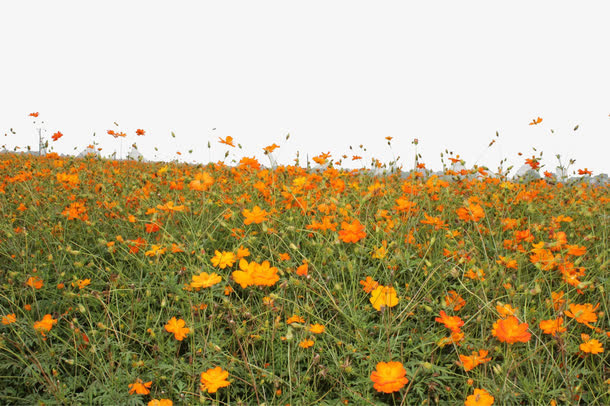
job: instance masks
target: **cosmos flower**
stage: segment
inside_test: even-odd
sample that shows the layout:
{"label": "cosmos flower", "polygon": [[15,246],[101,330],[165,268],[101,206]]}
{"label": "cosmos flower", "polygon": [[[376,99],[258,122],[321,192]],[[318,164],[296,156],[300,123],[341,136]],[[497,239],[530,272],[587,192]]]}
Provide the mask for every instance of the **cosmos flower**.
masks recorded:
{"label": "cosmos flower", "polygon": [[379,362],[376,366],[376,370],[371,373],[370,378],[374,383],[374,389],[383,393],[391,393],[399,390],[406,385],[410,381],[406,377],[406,371],[402,363],[393,361],[389,362]]}
{"label": "cosmos flower", "polygon": [[221,367],[217,366],[216,368],[209,369],[201,374],[200,383],[201,381],[201,390],[203,391],[207,390],[209,394],[210,393],[216,393],[219,388],[230,386],[230,382],[226,380],[229,375],[228,371],[223,370]]}

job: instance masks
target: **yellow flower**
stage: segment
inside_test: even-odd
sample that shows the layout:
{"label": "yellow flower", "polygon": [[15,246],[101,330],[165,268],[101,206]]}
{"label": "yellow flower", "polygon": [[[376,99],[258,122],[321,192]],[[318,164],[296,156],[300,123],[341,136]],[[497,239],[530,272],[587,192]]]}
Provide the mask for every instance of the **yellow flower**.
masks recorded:
{"label": "yellow flower", "polygon": [[377,259],[384,259],[387,254],[387,241],[383,239],[382,243],[382,247],[381,245],[380,247],[375,249],[375,250],[372,254],[372,258]]}
{"label": "yellow flower", "polygon": [[233,252],[229,252],[223,251],[222,253],[216,249],[215,255],[211,260],[214,266],[219,268],[224,269],[228,266],[229,267],[233,266],[236,261],[236,257]]}
{"label": "yellow flower", "polygon": [[240,285],[244,289],[249,286],[253,284],[253,275],[256,270],[258,265],[254,261],[249,263],[244,259],[242,258],[239,263],[240,270],[232,272],[232,276],[234,281]]}
{"label": "yellow flower", "polygon": [[204,288],[210,287],[218,283],[222,280],[222,277],[214,273],[209,274],[205,272],[203,272],[198,275],[192,275],[192,281],[189,286],[197,290]]}
{"label": "yellow flower", "polygon": [[395,288],[391,286],[386,286],[380,285],[371,292],[371,296],[370,301],[376,310],[380,311],[382,307],[393,307],[397,305],[399,301],[398,297],[397,297]]}
{"label": "yellow flower", "polygon": [[598,340],[594,339],[590,339],[589,335],[583,333],[581,336],[583,343],[579,345],[580,350],[586,353],[596,354],[604,352],[603,346]]}

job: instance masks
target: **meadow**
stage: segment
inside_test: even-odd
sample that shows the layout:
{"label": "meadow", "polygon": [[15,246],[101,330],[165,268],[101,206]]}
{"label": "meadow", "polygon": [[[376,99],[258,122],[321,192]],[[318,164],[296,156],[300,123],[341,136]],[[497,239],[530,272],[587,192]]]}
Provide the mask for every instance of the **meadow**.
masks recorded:
{"label": "meadow", "polygon": [[[232,405],[412,405],[416,404],[515,405],[610,404],[608,289],[610,191],[608,186],[584,182],[558,182],[550,173],[528,183],[493,175],[482,167],[432,174],[420,163],[417,171],[399,172],[377,161],[374,165],[388,170],[345,169],[327,153],[314,157],[318,169],[289,166],[263,167],[255,158],[243,157],[234,166],[219,162],[205,165],[66,157],[53,153],[42,156],[9,153],[0,155],[0,404],[164,405],[201,404]],[[533,170],[542,172],[536,159],[526,160]]]}

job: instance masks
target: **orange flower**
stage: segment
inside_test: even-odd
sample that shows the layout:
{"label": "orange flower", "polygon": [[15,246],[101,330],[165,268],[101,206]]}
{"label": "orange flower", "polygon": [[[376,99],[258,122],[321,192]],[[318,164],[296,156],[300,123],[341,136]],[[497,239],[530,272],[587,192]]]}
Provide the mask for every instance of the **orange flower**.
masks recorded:
{"label": "orange flower", "polygon": [[286,320],[287,325],[288,324],[297,323],[305,323],[305,319],[303,317],[296,315],[294,315],[292,316]]}
{"label": "orange flower", "polygon": [[263,148],[264,152],[267,153],[271,153],[276,149],[280,147],[274,143],[273,144]]}
{"label": "orange flower", "polygon": [[406,377],[406,371],[402,363],[394,361],[388,362],[379,362],[376,366],[376,370],[371,373],[370,378],[374,383],[374,389],[379,392],[388,393],[392,393],[398,391],[406,385],[409,381]]}
{"label": "orange flower", "polygon": [[215,393],[220,388],[229,386],[230,382],[226,380],[229,375],[228,371],[223,370],[221,367],[214,367],[216,368],[209,369],[201,374],[200,383],[201,381],[201,389],[202,391],[206,390],[210,393]]}
{"label": "orange flower", "polygon": [[252,283],[258,286],[273,286],[276,282],[280,280],[280,276],[278,274],[278,268],[269,265],[269,261],[263,261],[262,265],[256,264],[255,270],[252,274]]}
{"label": "orange flower", "polygon": [[31,277],[26,281],[26,285],[36,289],[41,289],[43,285],[43,280],[40,278],[36,276],[32,277]]}
{"label": "orange flower", "polygon": [[53,325],[57,323],[57,320],[53,318],[50,314],[46,314],[43,318],[43,319],[34,323],[34,329],[40,332],[43,337],[47,337],[45,333],[50,331],[52,329]]}
{"label": "orange flower", "polygon": [[484,363],[491,361],[491,357],[485,358],[488,354],[488,350],[479,350],[479,352],[473,351],[471,356],[459,355],[460,360],[463,367],[465,371],[469,371],[473,369],[477,366]]}
{"label": "orange flower", "polygon": [[319,155],[312,158],[314,162],[318,163],[320,165],[324,165],[327,161],[327,159],[331,157],[331,156],[330,152],[326,153],[322,153]]}
{"label": "orange flower", "polygon": [[193,275],[192,280],[189,286],[197,290],[204,288],[210,287],[218,283],[222,280],[222,277],[214,273],[209,274],[205,272],[203,272],[198,275]]}
{"label": "orange flower", "polygon": [[243,216],[245,217],[244,224],[248,225],[252,223],[259,224],[267,220],[269,214],[267,211],[263,210],[257,205],[251,210],[245,209],[242,212]]}
{"label": "orange flower", "polygon": [[52,141],[56,141],[64,135],[59,131],[52,135],[54,136],[50,137],[54,140]]}
{"label": "orange flower", "polygon": [[365,280],[360,280],[359,284],[363,285],[363,290],[367,293],[369,293],[379,286],[379,283],[371,278],[370,276],[367,276]]}
{"label": "orange flower", "polygon": [[470,269],[463,275],[469,279],[485,281],[485,274],[484,270],[479,268],[480,269],[472,270],[474,269]]}
{"label": "orange flower", "polygon": [[275,267],[270,267],[269,261],[263,261],[262,265],[256,264],[255,270],[252,274],[252,284],[259,286],[272,286],[279,280],[278,269]]}
{"label": "orange flower", "polygon": [[298,267],[296,271],[296,274],[299,276],[307,276],[308,274],[308,263],[304,261],[303,260],[303,264]]}
{"label": "orange flower", "polygon": [[147,406],[173,406],[173,401],[169,399],[153,399],[148,402]]}
{"label": "orange flower", "polygon": [[543,330],[543,333],[555,336],[559,333],[562,333],[568,330],[562,326],[564,320],[560,317],[556,319],[542,320],[539,324],[540,329]]}
{"label": "orange flower", "polygon": [[185,251],[177,244],[176,243],[172,243],[171,250],[172,253],[180,253]]}
{"label": "orange flower", "polygon": [[342,228],[339,232],[339,239],[344,242],[349,243],[354,243],[360,240],[366,236],[365,228],[356,218],[351,224],[346,222],[342,222],[341,226]]}
{"label": "orange flower", "polygon": [[256,170],[260,169],[260,164],[256,158],[243,157],[239,162],[239,167],[244,168],[250,168],[254,170]]}
{"label": "orange flower", "polygon": [[567,254],[570,255],[577,256],[581,256],[585,254],[587,250],[585,246],[571,245],[565,245],[568,250]]}
{"label": "orange flower", "polygon": [[540,166],[538,159],[533,156],[531,157],[533,158],[528,158],[525,160],[526,164],[530,166],[533,170],[537,170]]}
{"label": "orange flower", "polygon": [[527,323],[520,323],[516,317],[512,316],[505,319],[500,319],[495,323],[493,324],[492,335],[496,337],[499,341],[511,344],[518,342],[526,342],[530,340],[531,334],[527,331],[529,326]]}
{"label": "orange flower", "polygon": [[232,147],[236,147],[235,146],[233,143],[233,137],[229,136],[227,136],[223,141],[223,139],[219,137],[219,143],[227,145]]}
{"label": "orange flower", "polygon": [[175,206],[173,202],[171,201],[170,201],[163,205],[159,205],[155,206],[159,209],[163,211],[172,212],[183,212],[188,210],[186,206],[182,205]]}
{"label": "orange flower", "polygon": [[244,248],[240,246],[237,251],[237,255],[238,259],[241,259],[250,256],[250,252],[248,248]]}
{"label": "orange flower", "polygon": [[465,402],[465,406],[491,406],[494,402],[494,398],[484,389],[480,389],[476,388],[478,389],[474,389],[474,394],[467,397]]}
{"label": "orange flower", "polygon": [[371,298],[369,299],[371,303],[376,310],[381,311],[381,307],[388,307],[390,308],[395,306],[398,304],[399,300],[397,296],[395,288],[391,286],[387,286],[379,285],[371,292]]}
{"label": "orange flower", "polygon": [[38,117],[39,113],[37,112],[33,112],[35,113],[30,113],[29,116],[34,117]]}
{"label": "orange flower", "polygon": [[452,331],[449,337],[444,337],[439,340],[437,344],[441,348],[447,345],[459,345],[459,344],[464,338],[464,333],[460,330],[456,331]]}
{"label": "orange flower", "polygon": [[558,292],[551,292],[554,310],[558,311],[565,303],[566,301],[564,298],[563,300],[564,292],[562,291]]}
{"label": "orange flower", "polygon": [[89,219],[87,213],[86,208],[83,202],[75,202],[67,206],[61,214],[68,217],[68,220],[79,219],[85,221]]}
{"label": "orange flower", "polygon": [[190,329],[185,327],[185,321],[182,319],[177,319],[173,316],[167,323],[164,327],[167,332],[174,333],[175,339],[181,342],[186,336],[189,333]]}
{"label": "orange flower", "polygon": [[196,191],[204,191],[209,189],[214,183],[214,179],[208,172],[202,172],[204,173],[199,173],[195,175],[195,179],[189,183],[189,189]]}
{"label": "orange flower", "polygon": [[596,354],[604,352],[602,345],[598,340],[594,339],[590,339],[590,336],[586,334],[581,334],[581,336],[583,343],[579,345],[580,350],[586,353]]}
{"label": "orange flower", "polygon": [[145,395],[149,394],[150,392],[149,388],[152,386],[152,381],[151,381],[144,383],[141,379],[137,378],[135,383],[130,384],[128,385],[129,389],[129,394],[134,394],[134,393],[138,394]]}
{"label": "orange flower", "polygon": [[569,306],[569,310],[565,311],[566,316],[571,318],[575,318],[577,322],[588,325],[597,321],[597,315],[594,311],[599,307],[599,303],[594,307],[588,303],[583,305],[570,303]]}
{"label": "orange flower", "polygon": [[446,223],[438,217],[434,217],[427,215],[429,214],[424,213],[424,215],[426,219],[425,220],[421,220],[420,223],[425,224],[433,225],[435,230],[446,229],[448,227]]}
{"label": "orange flower", "polygon": [[518,267],[516,260],[513,260],[509,258],[501,256],[499,256],[500,260],[496,260],[496,263],[503,265],[507,268],[517,269]]}
{"label": "orange flower", "polygon": [[392,208],[396,211],[400,213],[408,213],[414,210],[417,205],[417,203],[413,202],[406,198],[402,197],[395,199],[396,204],[397,205]]}
{"label": "orange flower", "polygon": [[145,226],[146,232],[149,233],[153,233],[159,231],[160,227],[157,224],[153,223],[147,223]]}
{"label": "orange flower", "polygon": [[5,316],[2,317],[1,321],[3,325],[8,325],[16,322],[16,315],[14,312],[13,314],[9,314]]}
{"label": "orange flower", "polygon": [[469,203],[468,208],[462,207],[457,210],[457,214],[459,218],[465,221],[472,221],[477,222],[485,217],[485,213],[482,207],[478,204]]}
{"label": "orange flower", "polygon": [[215,256],[211,260],[214,266],[223,269],[227,267],[232,267],[236,260],[236,255],[232,252],[227,252],[225,251],[221,252],[215,249]]}
{"label": "orange flower", "polygon": [[460,327],[464,325],[464,321],[458,316],[448,316],[444,311],[440,311],[440,317],[436,317],[434,321],[442,323],[446,326],[445,327],[449,329],[453,332],[459,332],[461,331]]}
{"label": "orange flower", "polygon": [[89,285],[90,285],[91,281],[88,277],[87,279],[81,280],[76,281],[76,285],[78,286],[79,290],[83,289],[84,288]]}
{"label": "orange flower", "polygon": [[303,339],[299,344],[299,346],[305,349],[313,346],[314,345],[314,341],[310,339]]}
{"label": "orange flower", "polygon": [[325,330],[325,326],[321,324],[314,324],[310,326],[309,331],[315,334],[320,334],[324,332]]}
{"label": "orange flower", "polygon": [[452,290],[453,291],[448,291],[449,295],[444,298],[446,307],[452,307],[453,311],[459,311],[466,303],[464,299],[459,295],[458,296],[457,292]]}
{"label": "orange flower", "polygon": [[539,117],[535,119],[533,119],[531,123],[528,124],[530,125],[536,125],[542,122],[543,119]]}
{"label": "orange flower", "polygon": [[142,136],[145,135],[145,130],[141,129],[137,129],[136,131],[136,135],[138,136]]}

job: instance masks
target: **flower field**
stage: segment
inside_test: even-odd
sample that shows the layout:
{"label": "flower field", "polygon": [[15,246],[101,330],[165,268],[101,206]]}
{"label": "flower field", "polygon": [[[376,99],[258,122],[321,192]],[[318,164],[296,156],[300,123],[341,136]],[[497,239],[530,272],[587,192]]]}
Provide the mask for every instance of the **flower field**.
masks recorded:
{"label": "flower field", "polygon": [[317,156],[318,169],[289,166],[265,168],[254,158],[242,157],[234,167],[220,163],[201,165],[108,160],[93,156],[83,158],[6,153],[0,156],[0,404],[265,405],[412,405],[416,404],[515,405],[610,404],[608,289],[610,191],[608,186],[582,182],[563,183],[540,179],[525,183],[487,174],[484,168],[433,175],[424,169],[407,173],[341,169],[328,153]]}

